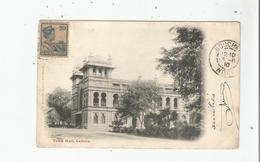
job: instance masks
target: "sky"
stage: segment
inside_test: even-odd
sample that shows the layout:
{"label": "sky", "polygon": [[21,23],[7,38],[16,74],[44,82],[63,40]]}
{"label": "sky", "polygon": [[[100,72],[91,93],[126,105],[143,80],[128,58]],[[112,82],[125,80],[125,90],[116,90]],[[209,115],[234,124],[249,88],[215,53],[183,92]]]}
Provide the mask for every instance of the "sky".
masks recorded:
{"label": "sky", "polygon": [[159,64],[156,59],[161,57],[161,47],[170,48],[175,44],[170,40],[174,38],[174,34],[167,31],[175,24],[171,22],[104,22],[100,21],[96,22],[86,21],[71,21],[69,27],[69,52],[67,58],[49,58],[45,64],[45,82],[47,92],[51,92],[58,86],[71,91],[71,80],[69,79],[72,73],[73,68],[82,64],[83,60],[89,56],[87,55],[96,55],[106,59],[110,56],[112,59],[112,63],[115,68],[112,74],[112,78],[119,79],[136,80],[140,74],[142,80],[153,80],[156,76],[159,82],[164,83],[171,83],[172,79],[169,75],[165,75],[155,67]]}

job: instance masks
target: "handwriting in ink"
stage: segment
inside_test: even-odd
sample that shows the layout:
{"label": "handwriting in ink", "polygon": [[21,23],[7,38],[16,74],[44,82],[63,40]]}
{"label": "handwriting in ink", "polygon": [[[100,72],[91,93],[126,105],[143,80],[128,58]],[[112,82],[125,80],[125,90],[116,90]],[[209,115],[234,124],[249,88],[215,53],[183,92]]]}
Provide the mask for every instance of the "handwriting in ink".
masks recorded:
{"label": "handwriting in ink", "polygon": [[232,95],[230,87],[227,82],[224,82],[220,84],[220,104],[219,104],[221,107],[221,128],[222,128],[224,122],[227,126],[232,126],[234,123],[238,130],[239,128],[238,123],[236,117],[236,115],[234,109]]}
{"label": "handwriting in ink", "polygon": [[207,103],[209,108],[212,109],[212,127],[215,131],[216,127],[216,115],[215,100],[215,94],[209,94],[207,93],[208,98],[208,102]]}

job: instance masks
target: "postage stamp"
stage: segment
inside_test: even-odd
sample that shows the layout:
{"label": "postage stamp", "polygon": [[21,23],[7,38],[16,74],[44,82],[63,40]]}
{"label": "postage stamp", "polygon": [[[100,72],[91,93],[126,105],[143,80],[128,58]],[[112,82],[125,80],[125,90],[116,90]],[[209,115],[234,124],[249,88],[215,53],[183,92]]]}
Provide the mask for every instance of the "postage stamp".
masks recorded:
{"label": "postage stamp", "polygon": [[69,27],[68,23],[58,22],[54,22],[50,21],[52,22],[42,22],[40,25],[40,55],[45,56],[67,56],[68,52],[68,35]]}
{"label": "postage stamp", "polygon": [[239,59],[240,45],[236,42],[232,40],[222,40],[215,45],[210,52],[209,62],[212,69],[217,75],[224,77],[232,77],[236,74],[239,62]]}

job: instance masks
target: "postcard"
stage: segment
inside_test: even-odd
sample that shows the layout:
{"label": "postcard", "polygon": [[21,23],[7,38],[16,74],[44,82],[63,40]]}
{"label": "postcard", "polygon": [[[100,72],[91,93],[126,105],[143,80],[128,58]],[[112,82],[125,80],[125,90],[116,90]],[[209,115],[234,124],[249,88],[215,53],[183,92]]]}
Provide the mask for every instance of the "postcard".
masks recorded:
{"label": "postcard", "polygon": [[41,20],[39,23],[37,77],[37,147],[78,148],[152,148],[175,149],[239,149],[240,67],[240,22],[185,22],[163,21],[75,21],[53,20]]}

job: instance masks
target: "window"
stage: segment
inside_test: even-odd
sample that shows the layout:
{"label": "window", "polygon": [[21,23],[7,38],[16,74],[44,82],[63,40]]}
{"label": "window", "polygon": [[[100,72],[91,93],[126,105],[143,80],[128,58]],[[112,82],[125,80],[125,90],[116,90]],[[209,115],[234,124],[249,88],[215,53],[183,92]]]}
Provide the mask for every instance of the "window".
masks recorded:
{"label": "window", "polygon": [[113,107],[118,107],[119,105],[119,99],[117,98],[119,98],[118,95],[119,94],[114,94],[113,97]]}
{"label": "window", "polygon": [[115,88],[119,89],[120,88],[120,84],[114,83],[113,84],[113,88]]}
{"label": "window", "polygon": [[160,97],[159,100],[159,107],[162,108],[162,97]]}
{"label": "window", "polygon": [[101,119],[101,123],[104,124],[106,123],[106,118],[104,113],[102,113]]}
{"label": "window", "polygon": [[94,99],[93,100],[94,106],[99,106],[99,96],[98,92],[95,92],[94,95]]}
{"label": "window", "polygon": [[166,99],[166,107],[169,108],[170,106],[170,98],[168,96]]}
{"label": "window", "polygon": [[96,76],[96,68],[93,68],[93,75]]}
{"label": "window", "polygon": [[106,106],[106,93],[102,93],[101,96],[101,106]]}
{"label": "window", "polygon": [[177,98],[174,98],[174,108],[177,108],[178,107],[178,103]]}
{"label": "window", "polygon": [[98,124],[98,114],[96,113],[94,113],[94,118],[93,119],[95,124]]}
{"label": "window", "polygon": [[105,77],[109,77],[107,75],[107,69],[105,69]]}

